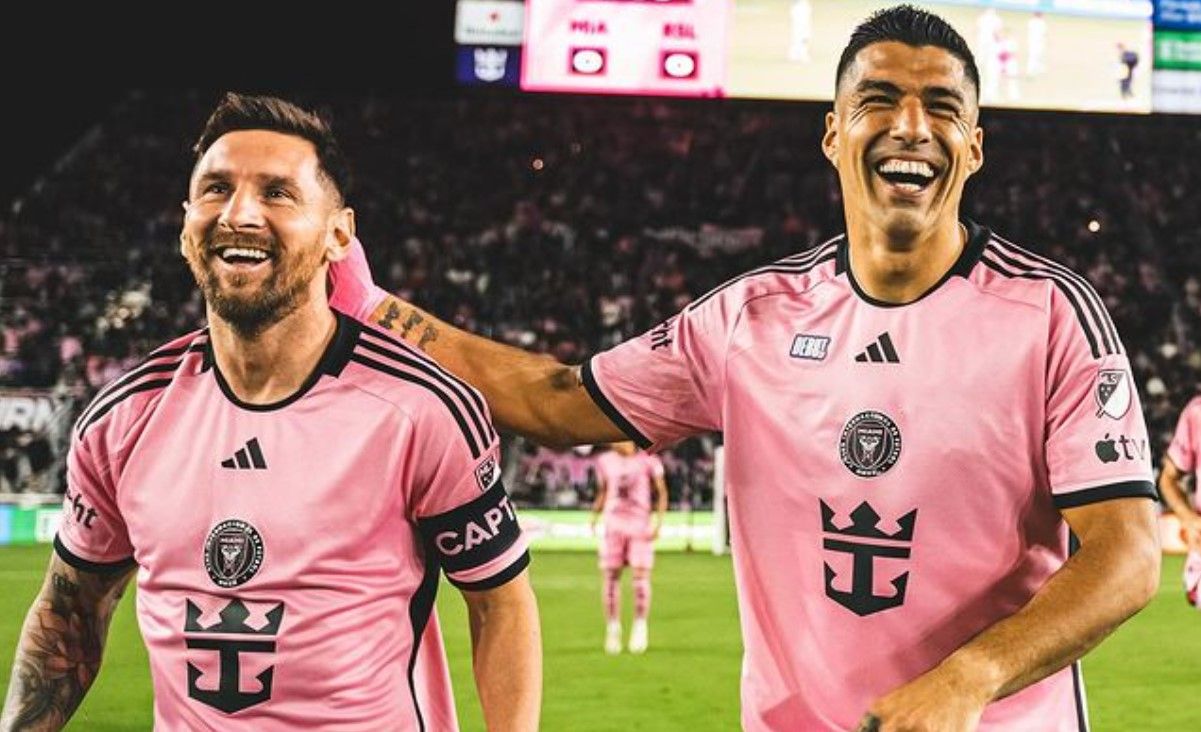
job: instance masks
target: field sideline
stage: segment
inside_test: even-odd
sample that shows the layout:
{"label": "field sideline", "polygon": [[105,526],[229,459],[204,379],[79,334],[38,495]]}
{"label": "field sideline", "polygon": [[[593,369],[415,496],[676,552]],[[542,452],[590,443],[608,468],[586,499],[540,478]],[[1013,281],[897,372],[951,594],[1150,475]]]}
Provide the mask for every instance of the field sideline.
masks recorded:
{"label": "field sideline", "polygon": [[[613,730],[736,730],[740,647],[730,559],[706,554],[661,553],[657,559],[651,629],[651,648],[645,656],[606,657],[601,651],[602,627],[594,556],[585,552],[536,552],[531,570],[542,610],[545,653],[543,729],[551,731],[602,732]],[[1201,614],[1185,605],[1180,588],[1181,557],[1167,557],[1159,594],[1154,603],[1083,660],[1094,732],[1150,732],[1186,729],[1195,724],[1194,708],[1201,685]],[[127,596],[116,615],[102,674],[68,730],[104,732],[151,729],[151,698],[145,652],[138,637],[131,598]],[[12,652],[25,610],[38,587],[49,548],[37,547],[0,547],[0,686],[7,688]],[[463,730],[484,729],[471,681],[465,611],[457,592],[445,582],[439,592],[438,609],[451,661]],[[627,577],[624,602],[628,611],[630,597]]]}

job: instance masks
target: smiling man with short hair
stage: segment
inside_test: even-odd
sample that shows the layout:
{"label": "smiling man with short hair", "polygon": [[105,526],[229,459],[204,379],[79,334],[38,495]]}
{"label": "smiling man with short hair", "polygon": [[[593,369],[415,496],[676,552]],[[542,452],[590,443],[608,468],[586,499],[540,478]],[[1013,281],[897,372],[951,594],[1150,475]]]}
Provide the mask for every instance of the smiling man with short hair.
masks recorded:
{"label": "smiling man with short hair", "polygon": [[[1151,599],[1158,585],[1160,559],[1146,431],[1125,350],[1097,292],[1079,275],[996,235],[958,213],[965,182],[984,162],[976,65],[964,40],[940,17],[906,5],[882,10],[857,27],[844,54],[821,148],[840,176],[847,232],[823,244],[735,277],[647,333],[572,367],[463,332],[373,287],[362,251],[333,266],[336,303],[378,322],[405,325],[405,334],[486,395],[499,425],[548,444],[612,442],[626,437],[654,451],[701,432],[723,432],[731,539],[745,651],[742,679],[742,725],[749,732],[877,730],[1087,730],[1079,658]],[[1119,454],[1103,449],[1110,435],[1144,447]]]}

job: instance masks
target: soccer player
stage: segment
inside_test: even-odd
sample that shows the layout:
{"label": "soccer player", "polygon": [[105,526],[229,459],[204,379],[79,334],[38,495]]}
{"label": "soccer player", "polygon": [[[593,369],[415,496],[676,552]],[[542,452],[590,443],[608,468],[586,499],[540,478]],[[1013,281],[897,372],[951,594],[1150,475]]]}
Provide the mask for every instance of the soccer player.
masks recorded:
{"label": "soccer player", "polygon": [[1185,476],[1191,473],[1195,475],[1200,466],[1198,460],[1201,455],[1201,397],[1194,397],[1181,412],[1173,438],[1163,459],[1159,480],[1159,488],[1164,501],[1178,518],[1188,550],[1183,577],[1186,598],[1190,604],[1201,609],[1201,511],[1201,504],[1197,503],[1199,493],[1194,489],[1194,496],[1191,505],[1183,484]]}
{"label": "soccer player", "polygon": [[279,99],[228,94],[214,110],[197,142],[179,246],[206,299],[208,326],[167,344],[99,394],[73,427],[64,517],[43,586],[24,624],[0,729],[54,730],[67,723],[99,671],[109,622],[128,580],[137,573],[137,612],[153,675],[156,730],[455,730],[458,726],[434,604],[440,570],[461,590],[468,606],[476,682],[489,730],[535,730],[539,716],[541,665],[536,605],[527,578],[528,548],[499,477],[498,440],[482,397],[415,348],[329,308],[326,291],[328,264],[344,256],[354,236],[355,216],[344,200],[348,166],[322,118]]}
{"label": "soccer player", "polygon": [[654,543],[660,532],[668,498],[662,462],[657,456],[638,451],[633,442],[626,440],[615,444],[595,459],[598,489],[590,525],[595,534],[597,519],[603,515],[603,537],[598,548],[600,570],[602,574],[602,601],[606,620],[605,651],[611,654],[620,653],[622,632],[620,616],[622,571],[625,566],[631,567],[634,599],[634,614],[629,641],[629,652],[642,653],[649,647],[648,619],[651,601],[651,576],[654,560]]}
{"label": "soccer player", "polygon": [[837,65],[835,96],[820,146],[839,177],[847,231],[822,245],[732,278],[643,335],[573,367],[463,332],[372,287],[361,251],[335,265],[335,297],[416,342],[487,397],[498,423],[544,444],[599,443],[628,438],[653,451],[697,433],[723,432],[733,557],[743,635],[742,724],[749,731],[880,729],[1087,730],[1080,657],[1154,597],[1160,565],[1152,473],[1146,451],[1117,449],[1148,438],[1127,355],[1099,296],[1081,276],[959,215],[965,180],[984,165],[984,133],[978,124],[978,72],[964,39],[938,16],[906,5],[880,10],[855,29]]}

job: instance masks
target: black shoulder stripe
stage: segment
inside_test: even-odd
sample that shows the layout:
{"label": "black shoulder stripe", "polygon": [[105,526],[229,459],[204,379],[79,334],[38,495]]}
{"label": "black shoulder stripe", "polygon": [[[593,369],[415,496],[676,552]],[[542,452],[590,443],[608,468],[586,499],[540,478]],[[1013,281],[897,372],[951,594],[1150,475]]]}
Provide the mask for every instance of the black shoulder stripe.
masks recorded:
{"label": "black shoulder stripe", "polygon": [[[1025,279],[1051,281],[1064,295],[1073,309],[1089,344],[1091,353],[1095,359],[1102,358],[1102,347],[1107,355],[1116,352],[1100,330],[1092,325],[1082,306],[1078,292],[1060,277],[1043,270],[1027,270],[990,248],[982,258],[986,266],[1008,277],[1017,277]],[[1096,318],[1096,313],[1086,299],[1084,303]]]}
{"label": "black shoulder stripe", "polygon": [[730,279],[709,291],[687,306],[687,310],[693,310],[722,291],[744,280],[758,275],[772,273],[795,274],[803,274],[825,262],[835,257],[838,242],[841,237],[825,243],[811,250],[747,272]]}
{"label": "black shoulder stripe", "polygon": [[487,446],[496,436],[482,403],[478,403],[468,395],[474,396],[474,390],[468,388],[452,376],[426,362],[394,349],[390,349],[361,338],[356,347],[364,349],[404,367],[420,372],[439,384],[459,401],[471,422],[482,446]]}
{"label": "black shoulder stripe", "polygon": [[419,386],[433,393],[447,408],[458,425],[469,447],[473,458],[479,458],[482,452],[471,430],[458,407],[445,392],[429,380],[418,375],[403,371],[370,358],[356,350],[351,356],[351,360],[372,369]]}
{"label": "black shoulder stripe", "polygon": [[1104,340],[1112,349],[1111,353],[1121,353],[1121,347],[1116,328],[1109,315],[1100,296],[1088,280],[1068,267],[1043,256],[1036,254],[994,235],[995,251],[1007,253],[1012,258],[1032,259],[1034,263],[1019,261],[1018,264],[1026,268],[1037,269],[1037,265],[1041,265],[1045,270],[1055,272],[1076,285],[1076,290],[1082,294],[1095,318]]}
{"label": "black shoulder stripe", "polygon": [[115,396],[101,407],[95,410],[87,417],[86,421],[81,417],[77,433],[81,439],[88,427],[121,402],[133,395],[142,392],[165,388],[173,382],[171,378],[145,381],[134,384]]}
{"label": "black shoulder stripe", "polygon": [[407,342],[393,337],[387,333],[371,327],[364,324],[361,335],[369,335],[379,339],[385,343],[390,344],[416,362],[425,364],[433,372],[439,374],[461,394],[465,394],[467,398],[471,400],[487,428],[487,432],[493,440],[497,435],[490,419],[486,417],[488,411],[483,398],[476,389],[447,370],[431,357]]}
{"label": "black shoulder stripe", "polygon": [[168,349],[163,349],[153,352],[139,363],[136,367],[117,379],[102,388],[93,399],[77,420],[77,424],[82,422],[88,418],[89,412],[94,410],[112,395],[129,384],[147,375],[154,373],[169,373],[175,371],[183,363],[183,359],[165,362],[151,363],[162,358],[174,358],[185,355],[190,352],[199,352],[205,350],[207,341],[202,341],[191,345]]}

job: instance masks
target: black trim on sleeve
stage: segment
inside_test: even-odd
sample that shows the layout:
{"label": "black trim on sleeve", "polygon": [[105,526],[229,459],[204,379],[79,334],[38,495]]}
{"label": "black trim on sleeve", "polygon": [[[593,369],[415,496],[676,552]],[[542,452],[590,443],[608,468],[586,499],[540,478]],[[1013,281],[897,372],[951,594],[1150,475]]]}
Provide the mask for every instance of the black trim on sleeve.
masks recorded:
{"label": "black trim on sleeve", "polygon": [[1154,484],[1149,481],[1136,480],[1106,485],[1053,496],[1053,503],[1057,509],[1072,508],[1117,498],[1142,497],[1157,500],[1158,494]]}
{"label": "black trim on sleeve", "polygon": [[600,389],[591,370],[591,358],[583,364],[581,371],[582,382],[589,395],[606,416],[641,449],[648,449],[653,443],[638,430],[605,396]]}
{"label": "black trim on sleeve", "polygon": [[136,563],[132,556],[125,559],[110,562],[98,563],[81,558],[69,550],[56,534],[53,544],[55,551],[64,562],[76,569],[97,574],[110,575],[135,567]]}
{"label": "black trim on sleeve", "polygon": [[458,589],[470,591],[479,591],[491,589],[504,585],[520,574],[530,564],[530,556],[528,550],[504,570],[497,574],[482,580],[474,582],[465,582],[457,581],[448,575],[447,580]]}
{"label": "black trim on sleeve", "polygon": [[420,697],[416,688],[415,669],[423,635],[434,608],[438,586],[438,563],[436,557],[428,554],[425,559],[423,576],[421,582],[409,603],[409,614],[412,636],[412,644],[407,669],[407,679],[419,732],[426,732],[426,724],[421,710]]}

